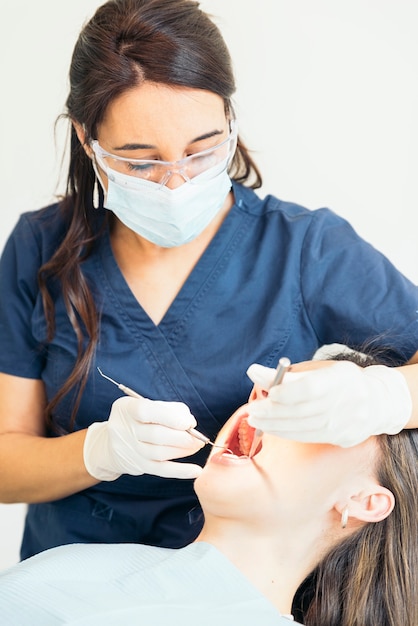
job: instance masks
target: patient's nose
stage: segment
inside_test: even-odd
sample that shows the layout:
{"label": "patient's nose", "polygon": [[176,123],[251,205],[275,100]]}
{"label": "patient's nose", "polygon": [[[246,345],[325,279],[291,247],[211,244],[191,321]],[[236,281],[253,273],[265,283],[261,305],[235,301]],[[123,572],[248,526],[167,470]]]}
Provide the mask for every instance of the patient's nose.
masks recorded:
{"label": "patient's nose", "polygon": [[260,385],[256,384],[255,383],[249,397],[249,402],[265,398],[268,394],[268,391],[263,389]]}

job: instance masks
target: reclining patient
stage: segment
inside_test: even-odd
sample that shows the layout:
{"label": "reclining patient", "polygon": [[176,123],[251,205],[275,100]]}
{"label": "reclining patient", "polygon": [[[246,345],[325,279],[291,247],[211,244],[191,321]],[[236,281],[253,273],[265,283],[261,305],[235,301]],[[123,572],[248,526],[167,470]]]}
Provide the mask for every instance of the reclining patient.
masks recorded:
{"label": "reclining patient", "polygon": [[[184,548],[174,549],[128,544],[77,544],[50,549],[0,574],[0,624],[12,626],[70,624],[95,626],[145,624],[195,625],[290,626],[295,593],[300,610],[295,615],[308,626],[418,626],[418,535],[415,523],[418,517],[418,433],[411,429],[393,436],[379,435],[349,449],[326,444],[300,443],[265,434],[256,456],[247,458],[254,430],[246,422],[246,405],[231,417],[219,434],[216,444],[227,446],[234,454],[215,447],[195,487],[205,515],[203,530],[195,542]],[[302,589],[306,589],[306,600],[302,602]],[[254,389],[253,398],[262,391]]]}

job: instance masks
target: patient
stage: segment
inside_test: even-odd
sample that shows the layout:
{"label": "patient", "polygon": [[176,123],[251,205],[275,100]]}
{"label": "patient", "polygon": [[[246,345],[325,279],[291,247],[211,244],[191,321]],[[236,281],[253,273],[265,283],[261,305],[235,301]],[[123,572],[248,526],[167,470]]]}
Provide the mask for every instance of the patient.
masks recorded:
{"label": "patient", "polygon": [[[247,456],[254,430],[247,425],[245,405],[232,416],[220,432],[216,443],[226,445],[234,454],[214,449],[195,487],[205,515],[203,530],[194,543],[178,550],[130,544],[62,546],[39,554],[0,574],[0,624],[13,626],[66,624],[111,626],[129,624],[211,625],[288,626],[295,593],[304,610],[296,615],[307,626],[414,626],[418,625],[418,534],[415,526],[418,515],[418,432],[411,429],[392,436],[380,435],[351,448],[294,442],[265,434],[258,452],[251,461]],[[306,602],[300,602],[306,588]]]}

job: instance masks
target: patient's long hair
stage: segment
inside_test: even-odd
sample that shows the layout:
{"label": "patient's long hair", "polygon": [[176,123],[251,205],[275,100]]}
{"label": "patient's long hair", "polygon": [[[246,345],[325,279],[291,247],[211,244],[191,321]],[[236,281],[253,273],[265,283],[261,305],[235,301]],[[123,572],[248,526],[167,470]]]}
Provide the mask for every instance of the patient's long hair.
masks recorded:
{"label": "patient's long hair", "polygon": [[389,489],[395,495],[395,507],[391,514],[383,521],[367,524],[333,549],[322,561],[296,594],[295,603],[300,607],[294,611],[295,617],[307,626],[418,626],[418,430],[410,429],[395,435],[381,435],[377,437],[378,445],[376,476],[381,485]]}

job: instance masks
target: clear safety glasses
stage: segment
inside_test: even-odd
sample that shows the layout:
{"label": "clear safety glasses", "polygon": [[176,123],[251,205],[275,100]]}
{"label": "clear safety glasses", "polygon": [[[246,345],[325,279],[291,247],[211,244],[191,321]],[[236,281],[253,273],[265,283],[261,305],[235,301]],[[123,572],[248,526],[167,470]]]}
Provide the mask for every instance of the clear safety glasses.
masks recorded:
{"label": "clear safety glasses", "polygon": [[[170,162],[158,160],[134,159],[117,156],[106,151],[100,146],[97,140],[91,141],[91,146],[96,156],[98,164],[108,174],[112,171],[164,185],[173,174],[180,174],[187,181],[193,182],[199,175],[207,172],[208,176],[202,177],[206,180],[215,176],[227,169],[235,152],[237,140],[237,124],[235,120],[230,120],[230,134],[223,142],[211,148],[196,153],[174,162]],[[223,164],[220,168],[215,166]]]}

